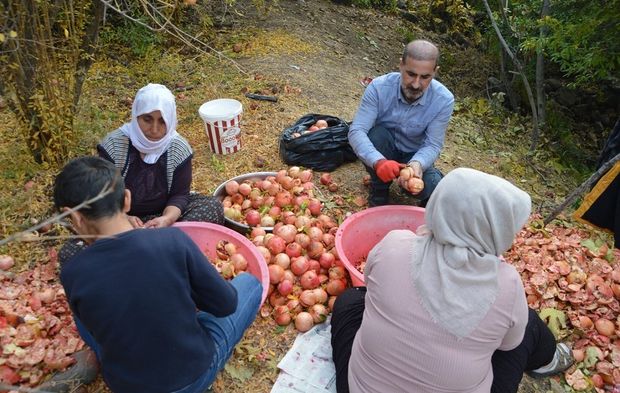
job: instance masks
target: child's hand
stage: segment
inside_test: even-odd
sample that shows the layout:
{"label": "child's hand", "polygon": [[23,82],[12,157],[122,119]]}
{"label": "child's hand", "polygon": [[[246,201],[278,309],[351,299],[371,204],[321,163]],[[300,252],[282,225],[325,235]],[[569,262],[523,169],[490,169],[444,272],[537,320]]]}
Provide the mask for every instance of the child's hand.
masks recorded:
{"label": "child's hand", "polygon": [[174,222],[172,222],[167,218],[163,216],[159,217],[157,217],[150,220],[145,223],[144,224],[144,228],[161,228],[170,226]]}
{"label": "child's hand", "polygon": [[143,228],[144,226],[144,224],[140,218],[135,216],[127,216],[128,219],[133,228]]}

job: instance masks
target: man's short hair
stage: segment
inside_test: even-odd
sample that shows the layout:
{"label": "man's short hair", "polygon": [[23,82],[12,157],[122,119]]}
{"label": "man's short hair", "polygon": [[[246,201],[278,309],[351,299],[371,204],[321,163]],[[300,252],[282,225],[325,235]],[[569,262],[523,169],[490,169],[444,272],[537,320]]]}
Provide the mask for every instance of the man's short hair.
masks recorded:
{"label": "man's short hair", "polygon": [[65,207],[72,208],[96,196],[111,186],[112,190],[102,198],[79,209],[80,213],[90,219],[97,219],[105,217],[110,217],[123,210],[124,202],[124,182],[119,172],[112,163],[99,157],[89,156],[73,159],[67,164],[56,178],[54,188],[54,203],[57,210]]}
{"label": "man's short hair", "polygon": [[426,40],[414,40],[406,45],[403,51],[401,59],[403,63],[406,62],[406,58],[410,58],[414,60],[425,61],[435,61],[435,66],[437,66],[439,62],[439,50],[436,45]]}

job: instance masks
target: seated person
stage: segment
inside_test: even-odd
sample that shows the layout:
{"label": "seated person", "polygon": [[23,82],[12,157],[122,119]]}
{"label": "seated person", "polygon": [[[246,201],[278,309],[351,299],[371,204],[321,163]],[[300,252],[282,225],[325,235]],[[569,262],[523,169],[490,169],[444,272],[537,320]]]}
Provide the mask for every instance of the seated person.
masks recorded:
{"label": "seated person", "polygon": [[[161,84],[149,84],[139,90],[133,102],[131,121],[106,136],[97,147],[98,152],[101,157],[113,163],[120,171],[126,187],[132,193],[132,207],[129,213],[129,220],[133,227],[157,228],[170,226],[177,221],[202,221],[224,225],[223,205],[217,198],[189,192],[192,179],[192,162],[193,152],[188,142],[176,132],[177,120],[175,98],[171,91]],[[78,241],[69,241],[60,249],[59,258],[61,265],[83,248],[83,244]]]}
{"label": "seated person", "polygon": [[82,157],[69,162],[55,180],[54,203],[59,210],[66,211],[98,195],[107,187],[111,187],[111,193],[79,210],[71,212],[69,217],[76,231],[90,245],[61,266],[60,277],[80,335],[99,360],[105,382],[114,393],[205,392],[231,355],[234,347],[255,318],[261,300],[262,286],[254,276],[243,272],[230,282],[224,280],[193,241],[178,228],[135,229],[126,214],[131,208],[131,192],[124,188],[123,179],[113,164],[99,157]]}
{"label": "seated person", "polygon": [[427,40],[414,40],[406,46],[402,55],[398,72],[389,73],[376,78],[367,87],[358,110],[349,129],[348,140],[356,154],[364,164],[371,178],[368,202],[370,207],[389,204],[389,190],[391,182],[399,176],[400,170],[406,166],[410,166],[414,176],[423,180],[424,188],[413,195],[419,200],[420,206],[424,207],[436,186],[442,178],[442,174],[434,165],[444,145],[445,133],[453,111],[454,101],[453,94],[441,83],[434,78],[439,66],[439,49]]}
{"label": "seated person", "polygon": [[499,258],[511,246],[515,236],[528,219],[531,207],[530,196],[504,179],[467,168],[459,168],[448,173],[437,186],[429,201],[425,213],[426,227],[416,233],[406,230],[392,230],[369,253],[365,269],[365,287],[351,288],[336,299],[332,319],[332,342],[338,392],[423,392],[516,393],[525,370],[536,376],[547,376],[564,370],[572,364],[571,350],[564,344],[557,345],[554,336],[535,311],[528,308],[523,285],[516,269]]}

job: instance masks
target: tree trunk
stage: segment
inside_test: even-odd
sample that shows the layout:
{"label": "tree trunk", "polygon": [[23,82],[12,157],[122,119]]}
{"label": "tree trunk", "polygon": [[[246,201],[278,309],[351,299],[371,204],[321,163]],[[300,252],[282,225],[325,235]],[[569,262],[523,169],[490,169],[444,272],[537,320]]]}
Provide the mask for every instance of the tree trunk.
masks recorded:
{"label": "tree trunk", "polygon": [[[543,41],[547,34],[548,29],[545,25],[540,28],[540,41],[537,46],[536,69],[536,84],[538,119],[540,128],[544,128],[546,120],[546,99],[544,89],[544,78],[545,74],[544,69],[544,60]],[[541,20],[543,20],[549,15],[549,0],[544,0],[543,3],[541,13]]]}
{"label": "tree trunk", "polygon": [[525,87],[532,114],[532,136],[529,151],[533,152],[537,147],[539,136],[538,116],[536,103],[533,94],[532,90],[522,65],[518,59],[513,53],[504,39],[494,18],[488,3],[488,0],[483,0],[484,5],[493,27],[502,46],[513,62],[518,72],[521,77]]}
{"label": "tree trunk", "polygon": [[78,105],[82,90],[83,83],[92,64],[94,59],[94,55],[98,40],[100,27],[104,17],[105,9],[105,4],[100,0],[94,0],[90,12],[90,20],[88,25],[85,30],[84,37],[81,47],[82,53],[76,66],[75,77],[75,82],[73,94],[73,113],[77,112]]}
{"label": "tree trunk", "polygon": [[507,69],[507,56],[503,48],[500,48],[500,79],[504,85],[506,89],[506,93],[511,109],[516,112],[520,111],[519,101],[515,92],[513,88],[512,78]]}

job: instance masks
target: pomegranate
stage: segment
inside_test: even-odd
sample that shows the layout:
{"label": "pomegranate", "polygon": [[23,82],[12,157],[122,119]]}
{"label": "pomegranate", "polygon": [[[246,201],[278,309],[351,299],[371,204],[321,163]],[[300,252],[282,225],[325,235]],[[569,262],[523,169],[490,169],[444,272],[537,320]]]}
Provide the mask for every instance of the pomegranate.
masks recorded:
{"label": "pomegranate", "polygon": [[322,323],[327,319],[328,310],[327,309],[323,304],[315,304],[309,309],[309,313],[312,317],[315,324]]}
{"label": "pomegranate", "polygon": [[280,283],[283,277],[284,273],[284,269],[280,266],[275,264],[272,264],[268,266],[270,281],[270,283],[275,285],[276,284]]}
{"label": "pomegranate", "polygon": [[14,264],[14,260],[11,256],[7,255],[0,255],[0,270],[6,271],[10,269]]}
{"label": "pomegranate", "polygon": [[311,290],[303,290],[300,295],[299,298],[300,303],[301,302],[302,306],[309,307],[310,307],[317,303],[317,301],[315,293]]}
{"label": "pomegranate", "polygon": [[237,193],[239,189],[239,184],[237,181],[233,180],[229,181],[225,184],[225,190],[227,194],[232,196],[233,195]]}
{"label": "pomegranate", "polygon": [[297,276],[301,276],[303,274],[309,269],[309,265],[308,260],[305,256],[298,256],[300,257],[293,258],[291,262],[290,270]]}
{"label": "pomegranate", "polygon": [[309,330],[313,327],[314,321],[313,323],[313,318],[311,314],[307,312],[300,312],[295,318],[294,322],[297,330],[303,333]]}
{"label": "pomegranate", "polygon": [[246,271],[248,266],[248,263],[246,259],[243,255],[239,253],[231,254],[230,261],[233,265],[236,272],[239,272]]}
{"label": "pomegranate", "polygon": [[326,286],[326,290],[329,295],[338,296],[346,289],[345,283],[342,280],[338,279],[333,279],[329,281],[328,282]]}
{"label": "pomegranate", "polygon": [[245,215],[245,219],[246,223],[250,226],[255,227],[259,225],[261,221],[261,217],[259,212],[255,210],[251,209],[247,211]]}
{"label": "pomegranate", "polygon": [[289,295],[292,291],[293,289],[293,285],[291,281],[287,280],[282,280],[278,285],[277,287],[278,291],[281,295],[285,296]]}
{"label": "pomegranate", "polygon": [[273,263],[281,266],[285,270],[289,268],[290,266],[290,257],[285,253],[279,253],[273,257]]}
{"label": "pomegranate", "polygon": [[303,289],[312,289],[316,288],[320,284],[318,276],[316,272],[312,270],[307,270],[300,278],[300,283]]}
{"label": "pomegranate", "polygon": [[297,234],[297,229],[294,225],[288,224],[280,226],[276,231],[274,227],[274,233],[282,238],[288,244],[294,241]]}
{"label": "pomegranate", "polygon": [[595,329],[602,335],[608,337],[612,337],[610,336],[614,335],[615,326],[613,322],[605,318],[600,318],[594,322]]}
{"label": "pomegranate", "polygon": [[243,183],[239,185],[239,190],[238,188],[239,194],[241,194],[243,196],[248,196],[252,190],[251,186],[250,185],[246,183]]}
{"label": "pomegranate", "polygon": [[320,179],[320,183],[324,185],[328,185],[332,183],[333,181],[330,173],[326,172],[326,173],[321,174]]}

